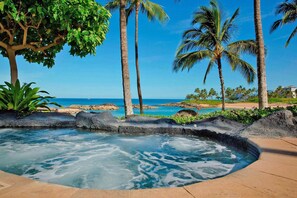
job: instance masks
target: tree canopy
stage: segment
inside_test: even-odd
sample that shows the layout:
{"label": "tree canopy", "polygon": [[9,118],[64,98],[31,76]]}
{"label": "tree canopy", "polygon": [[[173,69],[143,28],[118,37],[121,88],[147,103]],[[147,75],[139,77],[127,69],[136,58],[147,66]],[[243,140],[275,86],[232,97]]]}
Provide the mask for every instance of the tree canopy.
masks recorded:
{"label": "tree canopy", "polygon": [[2,5],[0,1],[0,11],[1,9],[1,4],[4,8],[0,12],[0,52],[4,57],[8,57],[8,50],[14,51],[16,55],[21,55],[29,62],[41,63],[45,66],[50,67],[54,66],[54,59],[57,53],[61,51],[64,45],[68,44],[70,48],[70,54],[83,57],[89,54],[95,54],[96,46],[100,45],[104,41],[108,28],[110,15],[109,11],[100,5],[94,0],[42,0],[44,1],[28,0],[24,1],[18,0],[4,0]]}

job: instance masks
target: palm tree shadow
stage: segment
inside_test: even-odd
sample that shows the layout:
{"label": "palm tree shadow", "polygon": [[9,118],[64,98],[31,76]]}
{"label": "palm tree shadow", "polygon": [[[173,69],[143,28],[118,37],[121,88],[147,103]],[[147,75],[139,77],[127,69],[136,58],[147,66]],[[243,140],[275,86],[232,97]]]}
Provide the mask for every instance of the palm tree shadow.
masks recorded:
{"label": "palm tree shadow", "polygon": [[276,154],[285,155],[290,156],[297,157],[297,150],[296,152],[294,151],[290,151],[277,149],[265,148],[260,149],[263,151],[261,152],[264,152]]}

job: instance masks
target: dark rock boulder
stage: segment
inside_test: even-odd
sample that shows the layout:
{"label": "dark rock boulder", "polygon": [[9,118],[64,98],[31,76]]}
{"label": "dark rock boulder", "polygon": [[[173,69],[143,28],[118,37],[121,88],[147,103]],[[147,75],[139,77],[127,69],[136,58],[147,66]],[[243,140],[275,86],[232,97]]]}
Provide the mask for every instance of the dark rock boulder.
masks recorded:
{"label": "dark rock boulder", "polygon": [[270,115],[255,122],[241,131],[241,135],[244,136],[254,136],[275,137],[279,137],[290,136],[297,137],[297,129],[296,118],[294,118],[292,112],[288,110],[281,110]]}
{"label": "dark rock boulder", "polygon": [[76,125],[78,128],[82,128],[93,129],[110,131],[117,132],[118,130],[119,122],[115,117],[114,118],[110,112],[92,113],[94,112],[89,113],[85,112],[81,112],[76,115]]}
{"label": "dark rock boulder", "polygon": [[167,118],[163,118],[159,119],[160,118],[155,118],[143,116],[133,115],[135,116],[131,116],[125,120],[126,123],[130,123],[147,124],[176,124],[176,122],[172,119]]}
{"label": "dark rock boulder", "polygon": [[192,116],[196,116],[199,114],[195,111],[190,109],[185,109],[178,111],[175,115],[175,116],[186,117]]}
{"label": "dark rock boulder", "polygon": [[294,117],[293,120],[294,125],[297,125],[297,117]]}
{"label": "dark rock boulder", "polygon": [[56,128],[75,127],[75,117],[65,113],[49,112],[36,112],[28,116],[20,118],[17,118],[16,113],[12,112],[1,112],[0,115],[0,127],[3,128],[16,128],[35,127],[39,127]]}
{"label": "dark rock boulder", "polygon": [[189,126],[193,126],[198,129],[205,129],[222,133],[233,134],[237,134],[239,130],[241,130],[246,125],[228,119],[223,116],[216,116],[218,117],[214,117],[198,121],[195,121]]}

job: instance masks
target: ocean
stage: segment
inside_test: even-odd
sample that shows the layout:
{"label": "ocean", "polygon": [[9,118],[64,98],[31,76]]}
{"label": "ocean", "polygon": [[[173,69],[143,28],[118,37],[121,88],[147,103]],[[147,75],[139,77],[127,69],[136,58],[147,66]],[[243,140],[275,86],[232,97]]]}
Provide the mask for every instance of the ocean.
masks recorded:
{"label": "ocean", "polygon": [[[123,99],[98,99],[76,98],[54,98],[56,99],[51,99],[55,102],[56,102],[64,107],[67,107],[71,105],[97,105],[109,103],[110,104],[114,104],[120,107],[118,108],[120,109],[111,112],[114,116],[121,117],[119,116],[124,116],[124,106]],[[183,100],[181,99],[143,99],[143,103],[146,105],[153,106],[158,106],[158,107],[159,108],[154,109],[150,109],[144,110],[144,114],[155,115],[168,116],[173,115],[183,108],[177,107],[160,106],[157,105],[180,102]],[[198,112],[199,114],[203,114],[213,112],[221,109],[219,108],[205,108],[198,110],[196,109],[192,109]],[[135,104],[139,104],[138,99],[132,99],[132,103]],[[134,114],[139,114],[139,109],[134,109]]]}

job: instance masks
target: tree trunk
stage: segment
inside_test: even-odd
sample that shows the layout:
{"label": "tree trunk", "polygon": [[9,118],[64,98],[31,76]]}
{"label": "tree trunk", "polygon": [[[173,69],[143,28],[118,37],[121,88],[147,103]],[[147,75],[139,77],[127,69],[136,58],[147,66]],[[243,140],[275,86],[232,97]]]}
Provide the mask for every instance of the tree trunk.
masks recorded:
{"label": "tree trunk", "polygon": [[137,0],[135,10],[135,62],[136,66],[137,80],[137,88],[139,101],[140,109],[140,114],[143,114],[143,103],[141,87],[140,72],[139,66],[138,49],[138,24],[139,12],[140,2]]}
{"label": "tree trunk", "polygon": [[254,0],[254,19],[256,36],[256,40],[258,49],[257,60],[257,65],[258,85],[258,90],[259,108],[262,109],[269,106],[268,105],[267,86],[266,79],[266,75],[265,54],[265,49],[263,35],[262,27],[261,10],[261,4],[260,0]]}
{"label": "tree trunk", "polygon": [[131,115],[133,115],[133,111],[131,95],[130,90],[130,79],[129,75],[128,58],[127,36],[127,32],[126,15],[125,9],[126,5],[126,0],[120,0],[120,37],[121,55],[122,75],[123,94],[124,98],[124,102],[125,116],[127,117]]}
{"label": "tree trunk", "polygon": [[10,65],[11,81],[12,84],[14,85],[16,82],[18,78],[18,70],[17,66],[16,57],[15,51],[14,51],[11,49],[7,49],[7,53]]}
{"label": "tree trunk", "polygon": [[224,82],[222,70],[221,58],[219,58],[217,63],[218,63],[219,76],[220,80],[221,87],[222,99],[222,109],[224,112],[225,108],[225,93]]}

